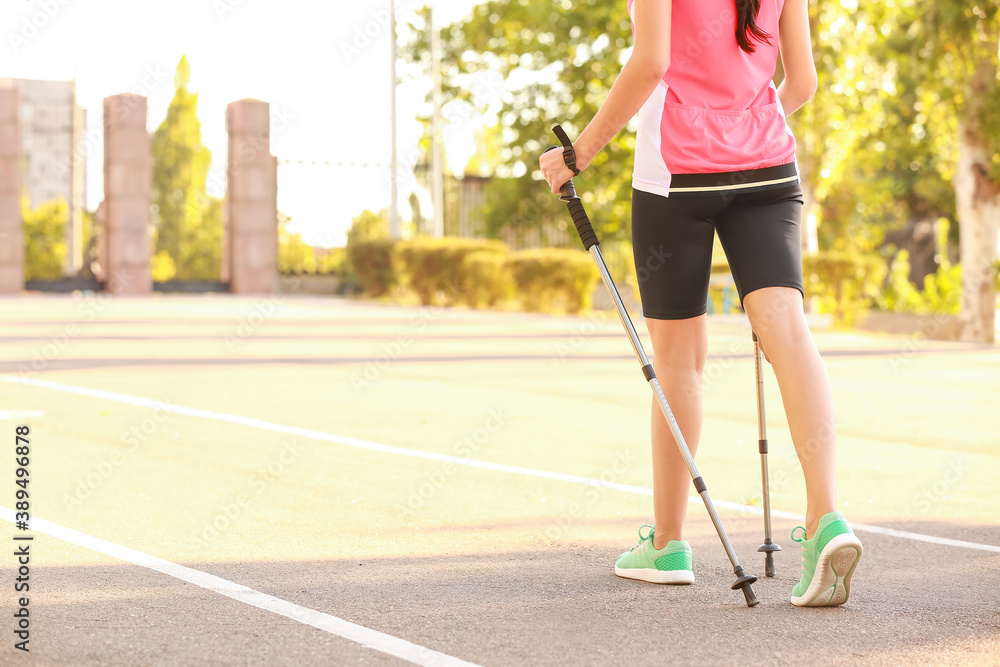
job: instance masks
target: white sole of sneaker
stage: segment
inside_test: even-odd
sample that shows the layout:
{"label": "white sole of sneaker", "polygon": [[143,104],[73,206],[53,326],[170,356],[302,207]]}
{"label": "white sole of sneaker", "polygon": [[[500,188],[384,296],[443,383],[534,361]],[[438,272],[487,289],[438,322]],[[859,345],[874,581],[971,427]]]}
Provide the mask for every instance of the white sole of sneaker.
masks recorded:
{"label": "white sole of sneaker", "polygon": [[674,584],[690,584],[694,583],[694,575],[692,570],[667,570],[667,571],[645,568],[619,568],[615,566],[615,574],[621,577],[645,581],[653,583]]}
{"label": "white sole of sneaker", "polygon": [[828,543],[819,557],[814,575],[809,587],[801,597],[793,596],[789,599],[794,606],[837,606],[846,603],[850,596],[850,581],[864,550],[860,541],[852,532],[838,536]]}

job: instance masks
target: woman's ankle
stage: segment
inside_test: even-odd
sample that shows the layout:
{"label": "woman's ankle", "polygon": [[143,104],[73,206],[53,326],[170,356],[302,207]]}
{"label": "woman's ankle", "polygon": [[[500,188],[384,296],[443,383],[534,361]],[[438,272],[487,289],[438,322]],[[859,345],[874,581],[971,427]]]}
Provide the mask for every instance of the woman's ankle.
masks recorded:
{"label": "woman's ankle", "polygon": [[828,513],[836,511],[836,507],[832,504],[827,504],[816,510],[808,509],[806,515],[806,538],[811,539],[815,536],[822,518]]}
{"label": "woman's ankle", "polygon": [[653,547],[658,550],[662,550],[672,540],[683,541],[683,534],[679,531],[674,531],[674,534],[664,532],[662,536],[659,532],[654,532],[653,541]]}

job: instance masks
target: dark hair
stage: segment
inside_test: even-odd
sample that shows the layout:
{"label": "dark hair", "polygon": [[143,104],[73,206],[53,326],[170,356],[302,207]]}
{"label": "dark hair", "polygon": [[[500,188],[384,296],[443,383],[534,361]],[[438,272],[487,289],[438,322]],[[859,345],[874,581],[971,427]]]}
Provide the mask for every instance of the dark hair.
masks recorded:
{"label": "dark hair", "polygon": [[735,0],[737,15],[736,39],[742,50],[748,53],[753,53],[755,48],[751,41],[752,39],[762,43],[770,43],[771,35],[758,26],[756,20],[760,5],[760,0]]}

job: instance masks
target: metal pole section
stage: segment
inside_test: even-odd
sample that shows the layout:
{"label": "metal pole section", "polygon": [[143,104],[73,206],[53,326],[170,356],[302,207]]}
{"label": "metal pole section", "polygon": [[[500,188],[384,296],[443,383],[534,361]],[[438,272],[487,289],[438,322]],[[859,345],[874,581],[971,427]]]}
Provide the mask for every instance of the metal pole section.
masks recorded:
{"label": "metal pole section", "polygon": [[442,87],[440,31],[433,25],[433,8],[428,5],[428,23],[431,35],[431,48],[433,91],[433,111],[431,131],[432,150],[433,198],[434,217],[433,236],[439,238],[444,236],[444,175],[443,152],[441,140],[442,134]]}
{"label": "metal pole section", "polygon": [[758,410],[758,429],[760,446],[762,450],[760,454],[762,475],[763,491],[764,519],[765,543],[771,543],[771,525],[769,491],[769,481],[767,461],[767,447],[766,420],[764,398],[764,388],[761,370],[761,354],[758,342],[755,335],[754,340],[756,383]]}
{"label": "metal pole section", "polygon": [[[643,366],[648,366],[649,362],[637,334],[617,291],[613,286],[613,282],[598,245],[592,245],[589,250],[597,266],[603,281],[616,306],[617,311],[635,352]],[[701,477],[658,380],[654,375],[649,381],[657,398],[661,410],[670,429],[678,449],[693,480]],[[713,523],[722,541],[728,556],[734,568],[742,569],[728,537],[707,490],[699,490],[700,494]]]}
{"label": "metal pole section", "polygon": [[391,89],[390,113],[391,131],[391,157],[390,161],[391,199],[389,216],[390,236],[394,238],[401,238],[401,225],[399,215],[398,192],[398,166],[397,143],[397,108],[396,95],[398,82],[396,68],[397,62],[396,17],[395,0],[390,0],[390,67]]}
{"label": "metal pole section", "polygon": [[[763,500],[765,517],[765,542],[768,543],[772,541],[771,532],[770,508],[769,493],[765,491]],[[767,468],[766,454],[762,454],[762,476],[764,487],[768,488],[769,484],[768,467]]]}
{"label": "metal pole section", "polygon": [[762,372],[762,354],[757,335],[753,332],[754,353],[758,415],[758,423],[759,451],[761,459],[761,468],[764,522],[764,542],[757,551],[765,553],[765,576],[770,577],[775,576],[775,567],[773,553],[782,549],[773,542],[771,528],[771,514],[769,490],[769,478],[767,461],[768,445],[766,427],[766,415],[764,397],[764,388]]}

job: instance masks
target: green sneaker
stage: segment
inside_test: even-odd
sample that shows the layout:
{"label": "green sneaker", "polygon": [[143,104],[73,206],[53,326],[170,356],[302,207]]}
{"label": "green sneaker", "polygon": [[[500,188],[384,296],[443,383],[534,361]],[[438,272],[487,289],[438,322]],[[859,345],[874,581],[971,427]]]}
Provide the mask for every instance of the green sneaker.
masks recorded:
{"label": "green sneaker", "polygon": [[[658,550],[653,547],[654,526],[644,525],[639,528],[640,541],[635,547],[619,556],[615,566],[615,575],[656,583],[679,584],[690,584],[694,582],[694,575],[692,567],[692,554],[689,542],[672,540],[662,549]],[[642,528],[650,528],[644,537]]]}
{"label": "green sneaker", "polygon": [[[792,530],[792,540],[801,543],[803,573],[801,579],[792,591],[791,604],[798,606],[838,606],[848,601],[850,594],[850,580],[862,555],[862,545],[841,513],[835,511],[822,516],[817,532],[811,539],[805,539],[805,530],[801,525]],[[795,530],[802,530],[802,538],[795,538]]]}

